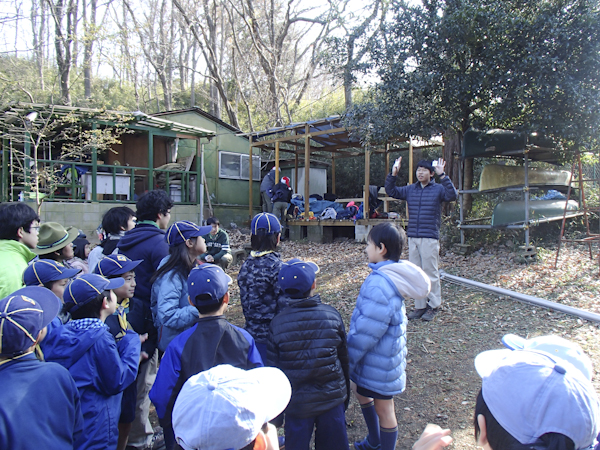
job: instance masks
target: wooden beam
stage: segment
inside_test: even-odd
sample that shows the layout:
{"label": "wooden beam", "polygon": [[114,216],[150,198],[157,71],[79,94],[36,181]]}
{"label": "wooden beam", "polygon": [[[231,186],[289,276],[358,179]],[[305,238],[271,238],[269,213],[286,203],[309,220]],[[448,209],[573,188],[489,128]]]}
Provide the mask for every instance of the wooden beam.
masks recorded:
{"label": "wooden beam", "polygon": [[275,182],[278,183],[280,178],[279,158],[280,146],[280,142],[276,142],[275,147]]}
{"label": "wooden beam", "polygon": [[335,161],[336,157],[335,153],[332,153],[332,194],[335,194],[336,192],[336,168]]}
{"label": "wooden beam", "polygon": [[309,126],[307,123],[305,126],[305,169],[304,192],[304,216],[305,220],[309,219],[310,202],[309,201],[309,192],[310,154],[310,145]]}
{"label": "wooden beam", "polygon": [[[413,157],[413,153],[412,138],[409,142],[409,184],[413,184],[413,163],[414,165]],[[408,207],[407,210],[408,212]]]}
{"label": "wooden beam", "polygon": [[329,134],[345,132],[347,128],[337,128],[333,129],[310,132],[309,129],[310,129],[308,123],[305,127],[305,133],[290,136],[286,136],[255,142],[250,145],[255,146],[259,146],[263,144],[266,144],[278,142],[283,142],[294,141],[300,139],[305,136],[309,136],[309,139],[315,136],[319,136],[325,134]]}
{"label": "wooden beam", "polygon": [[367,219],[371,217],[369,217],[369,197],[370,175],[370,151],[367,147],[365,150],[365,180],[364,191],[363,196],[364,194],[363,211],[363,218]]}
{"label": "wooden beam", "polygon": [[253,215],[253,167],[252,160],[253,152],[253,148],[251,139],[250,138],[249,154],[249,158],[250,162],[249,167],[249,216],[250,220],[252,219]]}

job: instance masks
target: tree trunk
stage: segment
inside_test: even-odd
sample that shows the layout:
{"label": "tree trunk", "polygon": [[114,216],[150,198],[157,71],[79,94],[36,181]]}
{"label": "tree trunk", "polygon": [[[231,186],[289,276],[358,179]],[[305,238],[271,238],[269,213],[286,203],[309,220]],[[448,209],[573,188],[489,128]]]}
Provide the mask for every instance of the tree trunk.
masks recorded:
{"label": "tree trunk", "polygon": [[83,0],[84,37],[84,61],[83,65],[84,79],[84,95],[86,99],[91,98],[92,92],[91,82],[92,74],[92,69],[91,71],[92,64],[93,48],[96,32],[96,18],[97,0],[90,0],[90,19],[88,23],[86,15],[87,9],[86,4],[86,0]]}

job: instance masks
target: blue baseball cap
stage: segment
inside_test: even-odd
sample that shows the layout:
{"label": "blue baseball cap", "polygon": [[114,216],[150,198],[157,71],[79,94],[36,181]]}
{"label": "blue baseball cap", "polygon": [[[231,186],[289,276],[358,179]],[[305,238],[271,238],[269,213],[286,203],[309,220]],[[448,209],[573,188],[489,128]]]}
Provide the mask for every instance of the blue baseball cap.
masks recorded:
{"label": "blue baseball cap", "polygon": [[[232,280],[218,265],[206,263],[198,266],[191,270],[187,280],[188,292],[192,303],[198,306],[218,303],[223,296],[227,293]],[[197,300],[196,297],[200,295],[209,295],[211,300]]]}
{"label": "blue baseball cap", "polygon": [[30,264],[25,270],[23,274],[23,281],[26,286],[42,286],[47,283],[63,279],[72,278],[79,273],[82,269],[74,269],[66,267],[53,260],[43,259],[38,259]]}
{"label": "blue baseball cap", "polygon": [[479,354],[475,359],[475,367],[482,380],[482,392],[483,398],[493,416],[506,431],[523,445],[536,443],[541,436],[549,432],[560,433],[570,438],[575,443],[575,449],[586,449],[593,444],[598,433],[600,420],[600,403],[591,380],[578,367],[582,366],[581,357],[577,352],[564,352],[562,358],[549,352],[524,348],[512,350],[507,349],[487,351]]}
{"label": "blue baseball cap", "polygon": [[70,312],[75,311],[84,305],[95,299],[98,295],[102,294],[105,290],[110,290],[118,288],[124,285],[125,281],[123,278],[108,279],[98,274],[84,274],[67,285],[63,298],[66,305],[70,306]]}
{"label": "blue baseball cap", "polygon": [[14,292],[0,301],[0,356],[16,356],[35,344],[40,331],[50,323],[57,315],[62,305],[60,300],[51,290],[37,286],[27,286]]}
{"label": "blue baseball cap", "polygon": [[591,380],[593,373],[593,367],[590,359],[579,345],[562,337],[553,335],[534,337],[536,338],[526,339],[520,336],[512,334],[507,334],[502,338],[502,342],[509,350],[534,350],[540,352],[544,352],[561,359],[566,360],[575,366],[585,375],[587,379]]}
{"label": "blue baseball cap", "polygon": [[200,226],[188,221],[180,221],[176,222],[168,228],[165,238],[170,247],[186,241],[188,239],[195,237],[203,236],[210,233],[213,227],[209,226]]}
{"label": "blue baseball cap", "polygon": [[134,270],[143,260],[139,260],[133,261],[124,255],[120,254],[111,254],[99,261],[94,271],[94,273],[107,277],[111,276],[120,275]]}
{"label": "blue baseball cap", "polygon": [[292,259],[283,263],[280,269],[278,278],[280,286],[287,295],[293,298],[297,298],[302,296],[310,290],[317,274],[320,270],[317,264],[311,262],[303,261],[299,259]]}
{"label": "blue baseball cap", "polygon": [[281,232],[281,225],[279,221],[275,215],[268,213],[262,213],[255,215],[251,222],[251,232],[253,235],[264,234],[268,235],[273,234],[277,234]]}

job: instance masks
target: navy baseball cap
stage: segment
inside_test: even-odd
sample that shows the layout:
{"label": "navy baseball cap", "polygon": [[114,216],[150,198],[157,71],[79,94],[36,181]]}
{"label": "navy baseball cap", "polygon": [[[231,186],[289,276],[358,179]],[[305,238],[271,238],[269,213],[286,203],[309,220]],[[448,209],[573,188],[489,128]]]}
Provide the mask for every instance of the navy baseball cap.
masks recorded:
{"label": "navy baseball cap", "polygon": [[212,226],[200,226],[188,221],[179,221],[171,225],[167,231],[165,239],[170,246],[174,246],[183,242],[190,238],[197,237],[209,234],[212,230]]}
{"label": "navy baseball cap", "polygon": [[[204,304],[204,305],[216,303],[227,293],[232,280],[218,265],[207,263],[198,266],[190,271],[187,282],[189,296],[193,304],[197,305]],[[211,300],[195,300],[198,295],[209,295]]]}
{"label": "navy baseball cap", "polygon": [[125,281],[123,278],[108,279],[98,274],[84,274],[70,283],[66,288],[63,296],[65,304],[70,306],[70,311],[73,312],[94,299],[106,290],[110,290],[118,288],[124,285]]}
{"label": "navy baseball cap", "polygon": [[434,169],[431,162],[426,160],[422,160],[418,162],[416,167],[418,168],[421,167],[425,168],[431,172],[434,172]]}
{"label": "navy baseball cap", "polygon": [[72,269],[64,266],[53,260],[44,259],[40,259],[31,263],[25,270],[23,274],[23,281],[26,286],[42,286],[47,283],[63,279],[72,278],[79,273],[82,269]]}
{"label": "navy baseball cap", "polygon": [[120,254],[111,254],[99,261],[93,273],[106,277],[120,275],[134,270],[143,260],[139,260],[133,261],[124,255]]}
{"label": "navy baseball cap", "polygon": [[23,352],[35,344],[40,331],[50,323],[57,315],[62,305],[60,300],[51,290],[38,286],[27,286],[14,292],[0,301],[0,356],[13,356]]}
{"label": "navy baseball cap", "polygon": [[270,235],[271,234],[276,234],[281,232],[281,226],[279,221],[275,215],[268,213],[259,213],[252,219],[251,224],[251,232],[253,235],[262,234]]}
{"label": "navy baseball cap", "polygon": [[305,294],[310,290],[318,272],[320,270],[317,264],[311,262],[303,261],[299,259],[292,259],[283,263],[279,272],[279,284],[283,291],[292,298],[296,298]]}

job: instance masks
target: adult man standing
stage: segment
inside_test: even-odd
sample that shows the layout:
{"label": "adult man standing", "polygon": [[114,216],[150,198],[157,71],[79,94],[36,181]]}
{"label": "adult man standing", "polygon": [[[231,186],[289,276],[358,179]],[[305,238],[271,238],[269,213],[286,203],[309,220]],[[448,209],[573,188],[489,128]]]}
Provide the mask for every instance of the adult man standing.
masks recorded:
{"label": "adult man standing", "polygon": [[148,394],[154,382],[156,376],[158,364],[158,353],[156,349],[158,341],[158,333],[154,325],[151,309],[151,292],[152,284],[150,280],[157,269],[162,259],[169,254],[169,247],[165,239],[165,231],[171,218],[170,214],[173,203],[166,193],[160,190],[154,190],[146,193],[137,201],[136,208],[137,225],[132,229],[126,232],[117,244],[118,252],[133,260],[144,260],[141,264],[136,267],[135,272],[137,285],[127,318],[129,322],[137,333],[142,334],[148,333],[148,338],[142,345],[142,356],[146,359],[140,364],[136,381],[137,385],[137,395],[135,419],[130,432],[128,446],[138,449],[146,448],[152,443],[153,429],[148,418],[150,405]]}
{"label": "adult man standing", "polygon": [[271,198],[273,206],[273,213],[279,220],[282,227],[281,240],[285,239],[287,224],[287,212],[292,196],[292,190],[290,186],[290,179],[287,177],[282,177],[279,183],[276,184],[272,190],[272,196]]}
{"label": "adult man standing", "polygon": [[267,174],[263,179],[261,183],[260,190],[262,201],[262,208],[263,212],[272,213],[273,209],[273,205],[271,199],[271,191],[276,184],[275,173],[275,165]]}
{"label": "adult man standing", "polygon": [[203,236],[207,249],[206,253],[200,255],[199,259],[205,262],[217,264],[224,270],[230,265],[233,259],[229,243],[229,238],[227,232],[220,228],[220,222],[216,217],[207,218],[206,224],[211,226],[213,230],[208,234]]}
{"label": "adult man standing", "polygon": [[[409,261],[422,268],[431,280],[431,290],[427,299],[415,299],[415,309],[407,315],[409,320],[420,318],[425,321],[432,321],[438,311],[442,301],[438,266],[439,260],[439,232],[441,224],[441,203],[456,200],[457,192],[450,179],[444,174],[445,161],[441,158],[433,163],[423,160],[418,163],[416,172],[417,180],[414,184],[396,188],[396,180],[402,157],[396,160],[391,174],[386,177],[385,188],[387,195],[397,199],[406,200],[409,218],[407,232],[409,244]],[[433,180],[434,172],[439,176],[440,185]]]}

